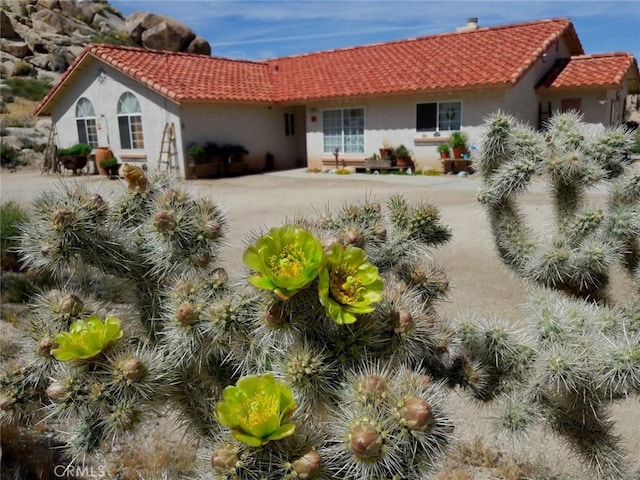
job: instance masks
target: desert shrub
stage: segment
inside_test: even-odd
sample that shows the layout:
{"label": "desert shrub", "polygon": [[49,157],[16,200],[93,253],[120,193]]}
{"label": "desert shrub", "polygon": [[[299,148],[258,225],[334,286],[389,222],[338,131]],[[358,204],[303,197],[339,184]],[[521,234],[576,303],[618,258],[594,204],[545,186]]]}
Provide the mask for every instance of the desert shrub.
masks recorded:
{"label": "desert shrub", "polygon": [[7,115],[3,120],[3,127],[9,127],[30,128],[34,126],[35,122],[35,118],[31,115]]}
{"label": "desert shrub", "polygon": [[30,78],[23,78],[14,77],[3,80],[11,87],[12,95],[35,101],[39,101],[47,94],[51,87],[51,83],[49,80],[45,80]]}
{"label": "desert shrub", "polygon": [[[57,152],[58,155],[89,155],[92,151],[92,147],[87,144],[78,143],[68,148],[58,149]],[[116,161],[114,164],[118,162]]]}
{"label": "desert shrub", "polygon": [[4,144],[4,142],[0,141],[0,165],[4,167],[4,166],[15,165],[20,162],[20,156],[18,151],[14,148],[10,146]]}
{"label": "desert shrub", "polygon": [[18,260],[16,252],[16,247],[18,242],[17,236],[19,232],[19,225],[29,220],[29,215],[27,211],[14,201],[7,201],[0,204],[0,260],[2,265],[2,269],[16,270],[18,266]]}
{"label": "desert shrub", "polygon": [[103,35],[96,35],[91,38],[90,43],[95,43],[117,45],[131,46],[135,46],[135,42],[124,32],[120,32]]}

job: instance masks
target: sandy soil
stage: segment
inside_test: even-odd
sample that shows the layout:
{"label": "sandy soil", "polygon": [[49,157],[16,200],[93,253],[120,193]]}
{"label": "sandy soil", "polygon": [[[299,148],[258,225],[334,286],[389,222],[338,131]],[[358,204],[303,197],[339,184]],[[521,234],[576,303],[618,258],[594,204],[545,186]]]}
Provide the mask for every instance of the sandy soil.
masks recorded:
{"label": "sandy soil", "polygon": [[[480,180],[472,177],[462,178],[451,176],[427,177],[313,174],[298,170],[293,171],[226,179],[192,181],[188,184],[196,188],[199,194],[210,196],[226,211],[230,222],[229,245],[221,255],[223,265],[230,271],[239,271],[245,235],[261,226],[271,227],[281,224],[286,217],[299,213],[310,213],[328,206],[340,206],[343,202],[365,196],[386,200],[393,193],[402,192],[412,200],[433,202],[440,208],[443,222],[451,227],[454,237],[448,244],[432,252],[433,259],[445,268],[451,280],[453,292],[439,310],[442,316],[451,318],[472,313],[490,318],[499,318],[513,325],[525,317],[528,286],[503,266],[495,251],[487,220],[475,200]],[[553,467],[558,473],[573,474],[575,478],[588,478],[579,461],[567,459],[571,454],[550,434],[536,431],[526,442],[512,445],[500,438],[491,427],[492,410],[470,402],[464,393],[453,392],[448,403],[457,426],[455,432],[462,440],[480,437],[488,444],[498,444],[521,459],[532,459]],[[0,197],[2,201],[10,199],[27,202],[41,190],[56,185],[56,176],[42,176],[37,172],[6,173],[2,171]],[[640,406],[637,399],[623,402],[614,407],[617,429],[638,469],[640,465]],[[531,226],[542,235],[549,231],[553,216],[552,208],[547,202],[544,185],[537,185],[522,199]],[[80,177],[64,177],[64,181],[77,181],[94,185],[106,191],[113,191],[119,181],[109,181],[97,176]],[[620,275],[614,279],[612,290],[620,301],[634,293],[631,285]]]}

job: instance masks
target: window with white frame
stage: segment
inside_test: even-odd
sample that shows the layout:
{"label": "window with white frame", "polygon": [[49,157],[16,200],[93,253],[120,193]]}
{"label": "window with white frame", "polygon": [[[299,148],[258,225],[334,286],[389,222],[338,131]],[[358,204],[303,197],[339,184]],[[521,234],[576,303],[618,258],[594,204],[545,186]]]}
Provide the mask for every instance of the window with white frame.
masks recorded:
{"label": "window with white frame", "polygon": [[79,99],[76,105],[76,120],[78,135],[78,143],[86,144],[94,148],[98,147],[97,125],[96,123],[95,112],[92,103],[85,97]]}
{"label": "window with white frame", "polygon": [[141,111],[139,103],[136,97],[131,92],[126,92],[119,98],[117,111],[118,115],[118,122],[120,137],[121,149],[140,149],[144,148],[144,144]]}
{"label": "window with white frame", "polygon": [[333,153],[337,147],[342,153],[364,153],[364,108],[350,108],[352,109],[328,110],[323,111],[323,129],[324,141],[323,149],[324,153]]}
{"label": "window with white frame", "polygon": [[416,129],[418,132],[423,131],[459,131],[461,128],[462,106],[462,102],[457,101],[453,102],[441,102],[423,103],[417,104],[416,115]]}

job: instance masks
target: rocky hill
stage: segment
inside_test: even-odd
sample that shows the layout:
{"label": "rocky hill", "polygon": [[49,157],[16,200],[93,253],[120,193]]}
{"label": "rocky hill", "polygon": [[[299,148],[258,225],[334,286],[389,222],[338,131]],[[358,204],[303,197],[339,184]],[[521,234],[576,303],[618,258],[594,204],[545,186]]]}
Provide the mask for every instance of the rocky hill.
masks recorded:
{"label": "rocky hill", "polygon": [[[38,165],[42,160],[42,152],[47,141],[50,125],[48,119],[35,121],[30,114],[36,101],[48,91],[50,84],[58,78],[89,43],[123,44],[170,51],[182,51],[210,55],[211,51],[210,44],[186,25],[174,19],[151,13],[136,12],[126,17],[105,0],[0,0],[0,84],[1,144],[1,166],[20,164]],[[24,93],[25,89],[32,93],[25,97]]]}
{"label": "rocky hill", "polygon": [[54,78],[64,71],[87,44],[99,42],[136,45],[148,48],[175,51],[186,51],[209,55],[211,50],[207,41],[203,37],[198,37],[192,29],[179,21],[152,13],[136,12],[126,17],[106,1],[84,0],[0,0],[0,42],[1,49],[0,70],[4,76],[28,75],[40,78]]}

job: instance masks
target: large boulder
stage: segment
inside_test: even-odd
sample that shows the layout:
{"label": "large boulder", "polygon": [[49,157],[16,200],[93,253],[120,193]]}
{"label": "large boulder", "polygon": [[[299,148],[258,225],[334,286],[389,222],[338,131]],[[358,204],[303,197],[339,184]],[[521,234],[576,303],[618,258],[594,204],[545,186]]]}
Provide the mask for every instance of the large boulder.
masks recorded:
{"label": "large boulder", "polygon": [[189,45],[187,48],[187,52],[192,53],[205,55],[210,56],[211,54],[211,48],[209,42],[205,39],[203,37],[197,36]]}
{"label": "large boulder", "polygon": [[168,22],[162,22],[151,28],[145,30],[141,37],[142,41],[142,45],[146,48],[179,52],[184,50],[195,37],[194,32],[183,24]]}
{"label": "large boulder", "polygon": [[121,32],[125,31],[125,22],[123,18],[110,10],[104,8],[103,10],[95,14],[92,20],[92,26],[97,29],[103,34],[115,32]]}
{"label": "large boulder", "polygon": [[15,30],[13,24],[10,17],[4,10],[0,9],[0,37],[7,39],[20,39]]}
{"label": "large boulder", "polygon": [[184,51],[196,37],[194,31],[189,27],[183,23],[165,16],[143,12],[135,12],[127,17],[125,24],[125,30],[132,40],[136,43],[147,48],[172,51]]}
{"label": "large boulder", "polygon": [[20,40],[9,40],[5,38],[0,38],[0,47],[2,51],[10,54],[18,58],[23,58],[32,54],[32,53],[29,47],[24,41]]}
{"label": "large boulder", "polygon": [[33,29],[40,33],[47,33],[64,34],[64,17],[60,14],[51,10],[43,9],[32,15],[31,19],[33,23]]}
{"label": "large boulder", "polygon": [[60,9],[60,4],[59,0],[37,0],[36,8],[39,10],[49,10]]}

